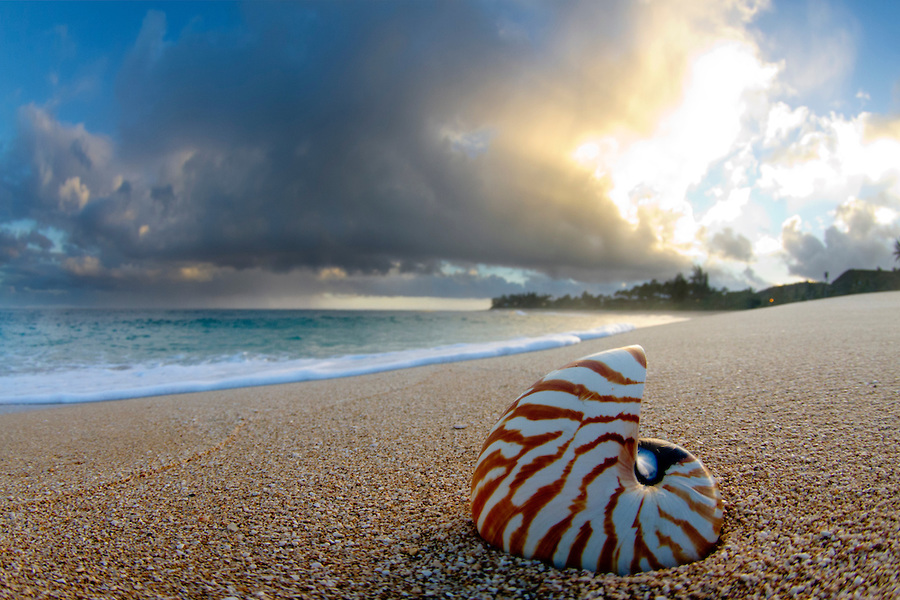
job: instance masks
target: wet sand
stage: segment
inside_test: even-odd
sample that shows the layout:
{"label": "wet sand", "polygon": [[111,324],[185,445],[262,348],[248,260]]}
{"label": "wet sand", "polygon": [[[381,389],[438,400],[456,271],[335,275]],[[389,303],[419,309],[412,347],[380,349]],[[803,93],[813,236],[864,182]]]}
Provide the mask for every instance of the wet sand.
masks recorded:
{"label": "wet sand", "polygon": [[[0,414],[0,598],[363,598],[432,597],[585,598],[900,597],[900,292],[839,298],[701,317],[554,350],[334,380],[51,408],[46,410]],[[566,569],[509,556],[484,544],[474,530],[468,509],[469,478],[486,433],[506,406],[540,376],[584,354],[635,343],[645,346],[649,369],[641,422],[642,435],[677,442],[698,456],[719,480],[726,507],[722,541],[707,559],[681,567],[626,577]]]}

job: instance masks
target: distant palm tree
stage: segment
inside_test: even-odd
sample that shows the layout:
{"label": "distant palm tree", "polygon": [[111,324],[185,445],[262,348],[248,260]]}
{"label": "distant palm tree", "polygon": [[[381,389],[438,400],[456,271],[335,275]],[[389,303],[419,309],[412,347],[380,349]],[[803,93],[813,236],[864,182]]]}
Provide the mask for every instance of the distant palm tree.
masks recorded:
{"label": "distant palm tree", "polygon": [[900,238],[895,239],[894,248],[894,252],[893,252],[895,260],[900,261]]}

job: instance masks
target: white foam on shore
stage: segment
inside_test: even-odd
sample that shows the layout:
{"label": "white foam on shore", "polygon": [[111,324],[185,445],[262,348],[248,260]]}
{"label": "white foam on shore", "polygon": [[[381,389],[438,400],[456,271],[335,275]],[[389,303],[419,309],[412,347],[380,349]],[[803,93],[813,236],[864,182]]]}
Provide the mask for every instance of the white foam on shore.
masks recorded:
{"label": "white foam on shore", "polygon": [[306,359],[274,361],[257,358],[234,357],[200,365],[167,364],[126,368],[87,367],[70,371],[0,377],[0,404],[53,404],[89,402],[207,391],[345,377],[420,366],[510,355],[573,345],[585,340],[601,338],[634,330],[634,325],[619,323],[582,331],[490,342],[446,345],[432,348],[380,353],[343,356],[325,359]]}

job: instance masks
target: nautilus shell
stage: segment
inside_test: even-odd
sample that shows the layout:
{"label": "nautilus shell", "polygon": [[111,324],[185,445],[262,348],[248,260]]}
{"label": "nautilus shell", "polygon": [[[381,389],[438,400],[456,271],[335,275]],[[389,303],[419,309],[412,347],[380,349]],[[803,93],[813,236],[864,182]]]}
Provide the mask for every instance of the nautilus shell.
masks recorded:
{"label": "nautilus shell", "polygon": [[473,520],[480,535],[491,544],[519,556],[551,562],[558,567],[573,567],[624,574],[675,566],[700,559],[710,552],[720,536],[724,508],[715,481],[699,460],[680,447],[661,440],[638,438],[640,408],[646,372],[646,357],[641,346],[631,346],[587,356],[545,376],[524,393],[504,413],[488,435],[474,471],[471,498]]}

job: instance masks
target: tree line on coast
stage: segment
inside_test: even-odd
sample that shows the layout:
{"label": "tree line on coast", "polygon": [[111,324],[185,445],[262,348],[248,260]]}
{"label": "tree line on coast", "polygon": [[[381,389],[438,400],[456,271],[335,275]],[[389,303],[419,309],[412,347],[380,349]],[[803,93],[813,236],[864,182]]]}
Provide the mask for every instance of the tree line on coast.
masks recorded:
{"label": "tree line on coast", "polygon": [[585,291],[581,296],[566,295],[554,298],[547,294],[527,293],[505,295],[492,299],[492,309],[614,310],[618,309],[637,310],[738,310],[836,296],[879,291],[900,290],[900,271],[850,269],[830,283],[809,281],[772,287],[757,292],[750,288],[738,291],[714,288],[709,285],[708,274],[699,266],[694,266],[688,278],[679,272],[674,278],[661,282],[654,279],[625,290],[618,290],[612,295],[592,295]]}

